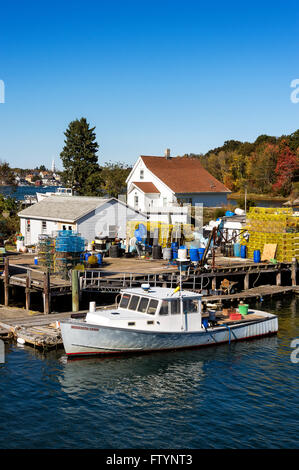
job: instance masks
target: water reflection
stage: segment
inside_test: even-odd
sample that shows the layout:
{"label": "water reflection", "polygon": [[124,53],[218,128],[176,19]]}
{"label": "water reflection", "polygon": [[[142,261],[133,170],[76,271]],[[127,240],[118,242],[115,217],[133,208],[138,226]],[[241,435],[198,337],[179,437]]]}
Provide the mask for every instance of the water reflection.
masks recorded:
{"label": "water reflection", "polygon": [[182,352],[162,353],[114,358],[94,358],[81,361],[67,361],[63,356],[60,360],[64,365],[58,379],[64,392],[74,398],[80,394],[81,396],[93,390],[104,393],[124,394],[144,399],[163,398],[181,402],[195,388],[199,387],[205,376],[201,357],[198,352],[186,353]]}

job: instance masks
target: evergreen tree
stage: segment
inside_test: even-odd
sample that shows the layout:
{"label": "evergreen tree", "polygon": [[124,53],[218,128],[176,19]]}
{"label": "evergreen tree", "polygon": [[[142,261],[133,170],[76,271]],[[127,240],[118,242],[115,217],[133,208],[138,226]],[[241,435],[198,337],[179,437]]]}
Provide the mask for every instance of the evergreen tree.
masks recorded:
{"label": "evergreen tree", "polygon": [[[85,118],[81,118],[71,122],[68,127],[65,133],[66,138],[64,148],[60,155],[64,169],[62,176],[64,184],[73,189],[80,195],[85,194],[87,181],[90,181],[90,176],[99,171],[97,152],[99,147],[96,141],[96,136],[94,132],[95,128],[90,128],[89,124]],[[90,186],[87,191],[90,195]]]}

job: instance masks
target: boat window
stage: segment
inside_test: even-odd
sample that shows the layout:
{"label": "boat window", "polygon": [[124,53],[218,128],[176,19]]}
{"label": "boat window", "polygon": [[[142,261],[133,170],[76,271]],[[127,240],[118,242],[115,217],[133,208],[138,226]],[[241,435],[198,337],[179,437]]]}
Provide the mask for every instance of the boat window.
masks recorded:
{"label": "boat window", "polygon": [[146,313],[147,307],[149,302],[149,298],[142,297],[139,304],[138,311],[142,313]]}
{"label": "boat window", "polygon": [[153,315],[155,315],[158,304],[158,300],[151,299],[149,305],[147,313]]}
{"label": "boat window", "polygon": [[136,310],[137,308],[140,297],[135,295],[132,295],[129,305],[128,309],[129,308],[131,310]]}
{"label": "boat window", "polygon": [[183,306],[184,312],[192,313],[196,313],[199,311],[198,304],[198,299],[187,299],[183,301]]}
{"label": "boat window", "polygon": [[179,314],[180,312],[180,301],[178,300],[173,300],[170,302],[171,306],[171,314]]}
{"label": "boat window", "polygon": [[164,300],[163,300],[161,305],[159,315],[168,315],[168,302]]}
{"label": "boat window", "polygon": [[127,308],[129,303],[129,301],[131,297],[131,295],[125,294],[123,294],[119,307],[122,308]]}

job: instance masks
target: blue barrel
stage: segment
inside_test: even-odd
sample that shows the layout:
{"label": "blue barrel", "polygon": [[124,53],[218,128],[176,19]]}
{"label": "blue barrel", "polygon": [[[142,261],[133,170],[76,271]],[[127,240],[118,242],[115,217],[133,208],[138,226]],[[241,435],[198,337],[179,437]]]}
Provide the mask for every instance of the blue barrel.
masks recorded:
{"label": "blue barrel", "polygon": [[173,259],[177,259],[178,257],[178,242],[174,242],[171,244],[172,252],[172,257]]}
{"label": "blue barrel", "polygon": [[239,243],[235,243],[234,246],[234,256],[236,257],[240,257],[240,245]]}
{"label": "blue barrel", "polygon": [[241,258],[246,258],[246,253],[247,249],[246,245],[242,245],[241,248],[240,255],[241,253]]}
{"label": "blue barrel", "polygon": [[205,251],[205,248],[199,248],[198,250],[199,260],[201,260]]}
{"label": "blue barrel", "polygon": [[88,259],[91,255],[91,253],[86,253],[84,257],[85,261],[88,261]]}
{"label": "blue barrel", "polygon": [[101,265],[102,265],[102,254],[100,253],[97,254],[98,264]]}
{"label": "blue barrel", "polygon": [[261,255],[260,250],[254,250],[254,261],[255,263],[259,263],[261,259]]}
{"label": "blue barrel", "polygon": [[199,260],[199,256],[198,249],[196,248],[190,248],[189,252],[190,258],[191,261],[198,262]]}

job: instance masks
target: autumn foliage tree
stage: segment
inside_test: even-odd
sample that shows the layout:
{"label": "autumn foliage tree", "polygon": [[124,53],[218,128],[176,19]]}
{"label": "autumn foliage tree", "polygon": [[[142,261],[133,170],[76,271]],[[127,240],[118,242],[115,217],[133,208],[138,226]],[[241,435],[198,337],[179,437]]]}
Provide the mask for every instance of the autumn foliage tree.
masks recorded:
{"label": "autumn foliage tree", "polygon": [[298,155],[291,150],[287,143],[284,139],[280,144],[280,150],[275,171],[276,177],[276,181],[273,185],[273,190],[280,193],[285,196],[291,193],[293,179],[295,174],[298,170],[299,166],[299,162]]}

